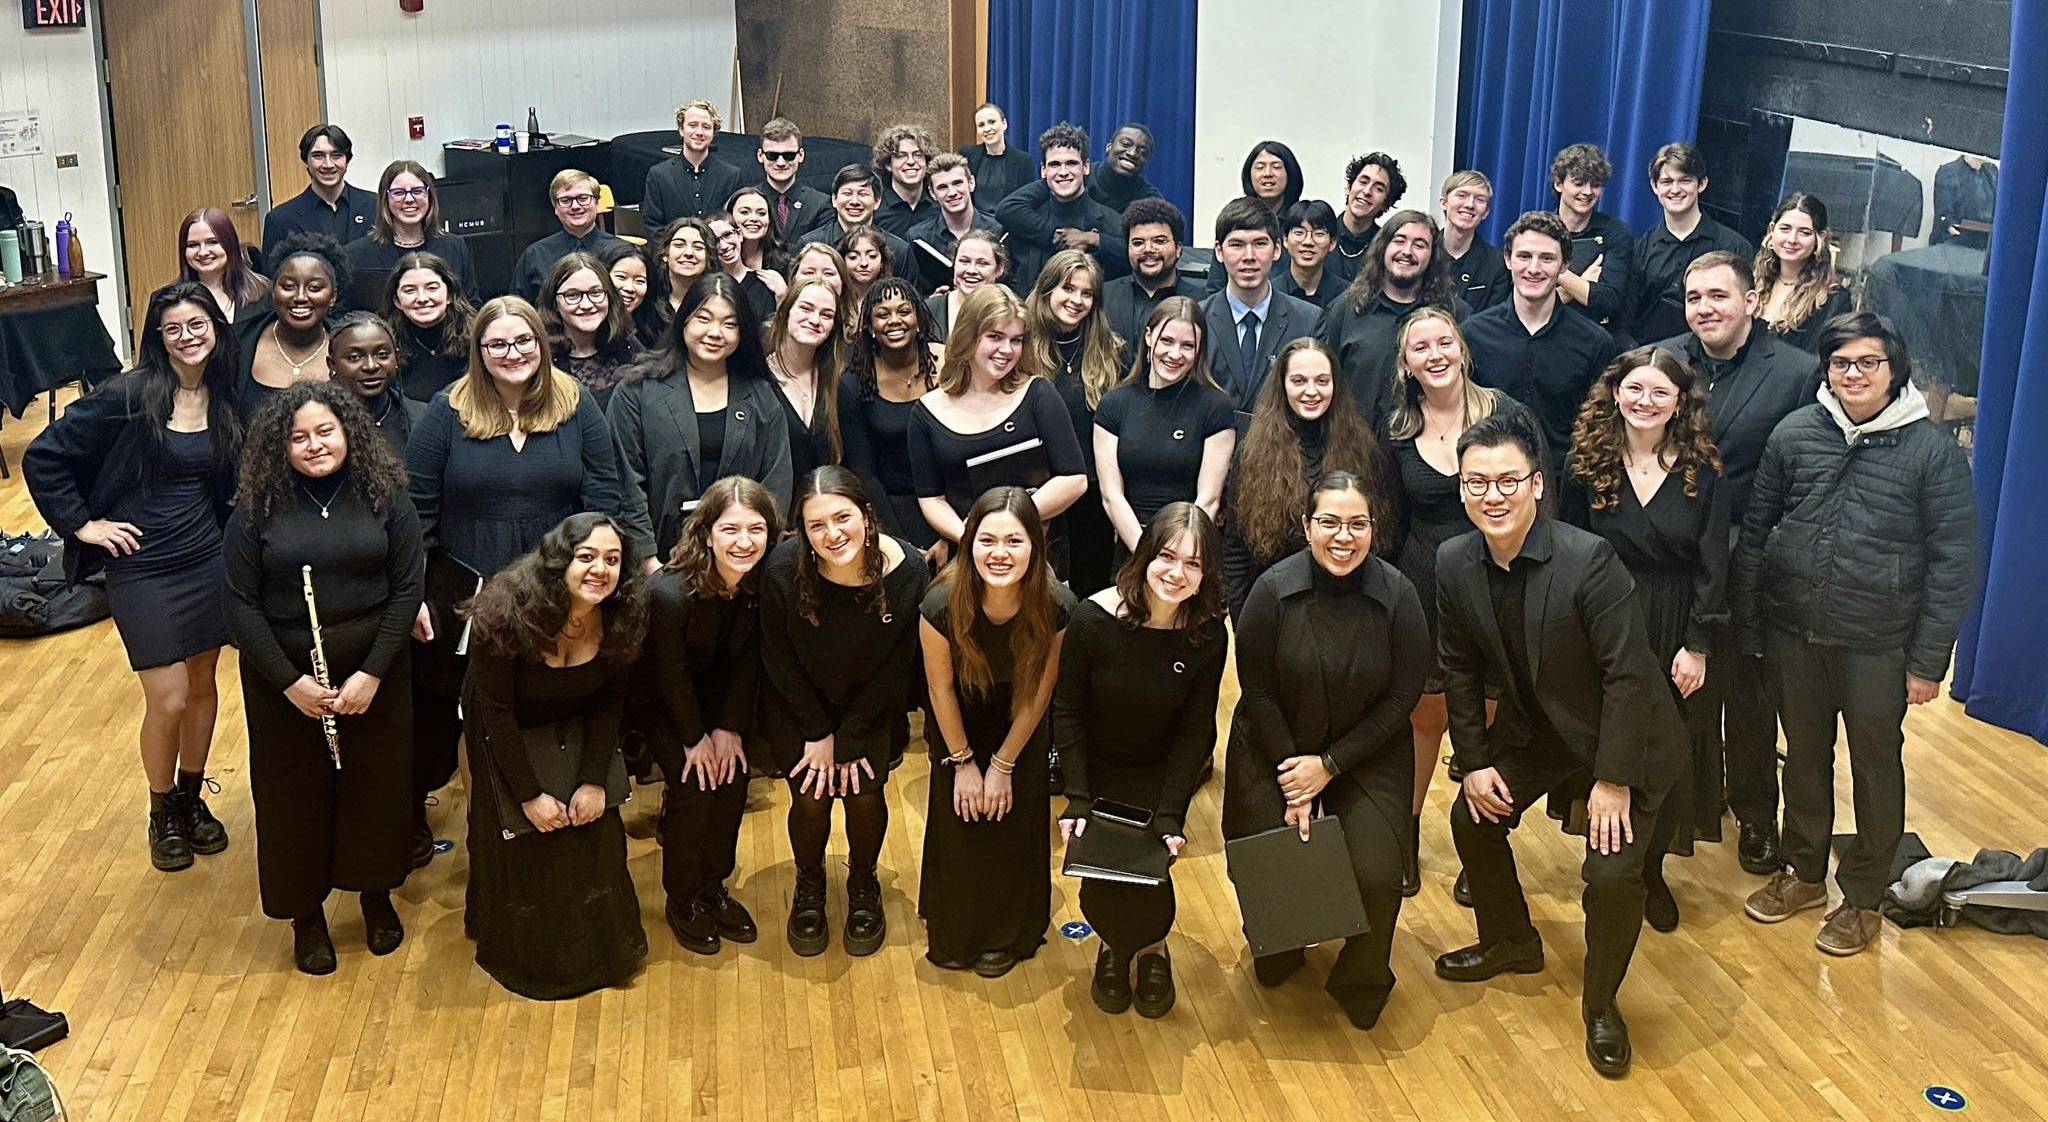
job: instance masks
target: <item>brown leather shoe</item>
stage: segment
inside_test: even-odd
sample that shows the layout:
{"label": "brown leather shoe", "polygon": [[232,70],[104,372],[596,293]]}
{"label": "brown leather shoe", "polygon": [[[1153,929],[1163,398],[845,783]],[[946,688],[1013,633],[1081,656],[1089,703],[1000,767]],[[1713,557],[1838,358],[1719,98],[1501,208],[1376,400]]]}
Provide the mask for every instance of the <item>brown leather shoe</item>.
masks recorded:
{"label": "brown leather shoe", "polygon": [[1772,924],[1782,922],[1800,911],[1824,905],[1827,899],[1825,883],[1803,883],[1788,869],[1781,869],[1763,886],[1748,896],[1744,910],[1748,916],[1759,923]]}
{"label": "brown leather shoe", "polygon": [[1860,908],[1844,903],[1829,914],[1815,941],[1816,947],[1823,952],[1837,956],[1851,956],[1865,949],[1876,935],[1881,925],[1881,917],[1876,910]]}

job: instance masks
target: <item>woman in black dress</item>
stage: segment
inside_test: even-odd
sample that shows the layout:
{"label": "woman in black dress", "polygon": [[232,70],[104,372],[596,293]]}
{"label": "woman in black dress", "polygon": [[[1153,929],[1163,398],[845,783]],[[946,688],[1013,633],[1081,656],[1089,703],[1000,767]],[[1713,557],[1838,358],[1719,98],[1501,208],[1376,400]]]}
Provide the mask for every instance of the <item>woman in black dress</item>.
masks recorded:
{"label": "woman in black dress", "polygon": [[1361,479],[1376,509],[1387,509],[1383,452],[1356,405],[1345,380],[1336,374],[1335,356],[1322,344],[1306,337],[1283,346],[1259,392],[1246,433],[1237,444],[1226,488],[1230,506],[1224,523],[1223,578],[1233,620],[1240,614],[1253,583],[1263,571],[1307,545],[1297,512],[1306,509],[1311,484],[1327,472],[1344,472]]}
{"label": "woman in black dress", "polygon": [[719,270],[736,282],[745,300],[747,315],[758,324],[764,324],[773,314],[786,285],[777,274],[774,285],[769,284],[762,270],[749,267],[744,259],[743,236],[730,213],[717,209],[702,216],[713,237],[713,253]]}
{"label": "woman in black dress", "polygon": [[749,912],[729,895],[724,882],[733,874],[750,770],[742,741],[755,730],[760,669],[759,579],[753,576],[781,531],[774,499],[760,483],[737,475],[715,481],[689,519],[667,564],[651,579],[651,627],[632,693],[632,724],[643,732],[665,778],[659,830],[667,922],[683,946],[699,954],[716,954],[723,940],[754,943],[758,930]]}
{"label": "woman in black dress", "polygon": [[[1092,487],[1097,479],[1096,452],[1092,437],[1097,406],[1124,373],[1119,364],[1124,342],[1116,336],[1100,306],[1104,274],[1094,256],[1076,248],[1053,253],[1025,299],[1026,344],[1035,373],[1050,380],[1066,408],[1081,447],[1085,474]],[[1077,592],[1091,593],[1110,584],[1116,535],[1101,502],[1079,503],[1060,516],[1051,533],[1065,545],[1060,573]]]}
{"label": "woman in black dress", "polygon": [[836,383],[842,362],[837,295],[824,281],[812,279],[790,286],[767,324],[765,336],[766,356],[790,441],[793,478],[801,478],[820,465],[842,462],[842,441]]}
{"label": "woman in black dress", "polygon": [[653,307],[648,299],[653,275],[645,247],[621,241],[608,244],[596,254],[612,280],[619,306],[626,314],[633,328],[635,342],[644,350],[659,346],[662,326],[657,317],[652,317]]}
{"label": "woman in black dress", "polygon": [[1185,297],[1168,297],[1147,316],[1138,345],[1141,353],[1123,382],[1102,397],[1094,417],[1092,439],[1103,504],[1115,534],[1119,560],[1128,555],[1155,514],[1172,502],[1192,502],[1213,519],[1219,516],[1224,488],[1237,438],[1233,400],[1216,385],[1208,362],[1204,317],[1197,302]]}
{"label": "woman in black dress", "polygon": [[217,709],[215,670],[228,630],[223,602],[222,527],[230,511],[241,435],[234,392],[236,342],[207,289],[193,282],[175,282],[151,293],[140,338],[140,362],[74,402],[31,443],[23,459],[24,477],[35,505],[47,524],[66,539],[66,577],[75,581],[104,569],[110,610],[146,702],[139,736],[143,766],[151,793],[148,834],[152,863],[165,872],[190,867],[196,854],[218,854],[229,844],[226,831],[206,806],[202,791]]}
{"label": "woman in black dress", "polygon": [[1796,191],[1778,204],[1755,258],[1755,291],[1758,298],[1758,319],[1776,336],[1812,354],[1821,326],[1836,316],[1853,311],[1855,302],[1844,278],[1836,271],[1827,208],[1816,196]]}
{"label": "woman in black dress", "polygon": [[551,346],[560,366],[588,390],[602,409],[639,348],[630,321],[613,285],[608,268],[595,256],[580,251],[567,254],[554,265],[543,284],[538,305],[549,332]]}
{"label": "woman in black dress", "polygon": [[[1051,381],[1036,376],[1024,348],[1024,307],[1007,288],[991,285],[976,292],[965,305],[948,340],[936,392],[920,396],[906,432],[912,475],[925,521],[946,541],[959,543],[967,511],[979,495],[994,485],[1020,486],[1028,490],[1042,520],[1051,520],[1075,504],[1088,490],[1086,466],[1073,425]],[[1060,568],[1056,545],[1050,559]]]}
{"label": "woman in black dress", "polygon": [[395,270],[400,259],[413,252],[431,253],[446,262],[456,281],[456,288],[473,304],[480,296],[469,246],[461,236],[445,231],[435,176],[420,163],[407,159],[390,162],[380,177],[376,218],[369,232],[343,246],[350,268],[359,274],[366,272],[387,273]]}
{"label": "woman in black dress", "polygon": [[270,397],[301,380],[325,380],[329,316],[335,309],[351,274],[339,244],[325,235],[298,233],[290,236],[281,244],[268,306],[235,324],[239,345],[238,406],[245,421]]}
{"label": "woman in black dress", "polygon": [[[1408,722],[1429,666],[1427,633],[1417,592],[1391,563],[1371,555],[1376,519],[1362,479],[1334,472],[1316,482],[1302,526],[1310,546],[1267,570],[1256,582],[1236,627],[1242,696],[1230,729],[1222,823],[1226,838],[1243,837],[1285,825],[1307,837],[1318,810],[1339,818],[1370,927],[1364,934],[1345,940],[1325,986],[1357,1028],[1374,1027],[1395,985],[1389,954],[1402,900],[1400,885],[1414,768]],[[1253,963],[1259,984],[1277,987],[1304,963],[1298,950],[1256,958]]]}
{"label": "woman in black dress", "polygon": [[[603,416],[588,391],[553,366],[551,346],[538,311],[518,296],[489,300],[475,317],[468,369],[447,391],[436,396],[416,421],[406,455],[411,494],[428,552],[426,597],[412,631],[425,645],[415,664],[415,752],[422,798],[445,783],[457,767],[459,724],[456,707],[467,663],[457,649],[464,629],[453,609],[485,579],[535,547],[546,533],[571,514],[588,511],[616,514],[623,509],[617,455]],[[424,806],[415,831],[425,829]]]}
{"label": "woman in black dress", "polygon": [[[1221,582],[1209,567],[1221,548],[1220,535],[1206,512],[1192,503],[1175,502],[1156,513],[1120,570],[1116,587],[1099,592],[1078,607],[1064,639],[1054,712],[1054,732],[1067,778],[1067,805],[1059,825],[1067,842],[1085,834],[1095,801],[1112,802],[1150,812],[1150,830],[1175,857],[1185,844],[1187,807],[1215,748],[1218,694],[1228,647]],[[1132,1005],[1134,971],[1137,1011],[1151,1019],[1165,1015],[1175,1000],[1170,958],[1165,943],[1177,910],[1171,879],[1155,888],[1086,878],[1079,889],[1080,910],[1101,938],[1090,997],[1104,1012],[1117,1013]]]}
{"label": "woman in black dress", "polygon": [[[332,890],[359,891],[368,949],[381,956],[396,950],[405,933],[388,895],[409,872],[413,774],[408,631],[421,603],[423,558],[419,523],[409,498],[403,464],[352,392],[339,386],[307,382],[280,392],[253,420],[246,439],[236,510],[226,528],[228,612],[237,648],[250,743],[250,784],[255,807],[259,887],[266,916],[292,920],[296,967],[309,975],[333,973],[337,960],[323,911]],[[317,611],[327,685],[315,676],[308,582]],[[325,737],[322,720],[333,721],[335,741]]]}
{"label": "woman in black dress", "polygon": [[613,394],[606,413],[622,466],[628,525],[644,555],[661,558],[672,554],[685,519],[698,506],[698,498],[716,479],[736,474],[765,485],[781,510],[787,507],[792,482],[790,445],[782,403],[777,399],[754,321],[745,314],[745,302],[731,278],[717,272],[699,279],[687,292],[663,348],[642,355]]}
{"label": "woman in black dress", "polygon": [[352,311],[334,320],[328,353],[329,380],[346,388],[358,397],[374,427],[399,458],[401,469],[412,426],[426,406],[410,399],[397,388],[398,344],[388,323],[365,311]]}
{"label": "woman in black dress", "polygon": [[[649,950],[626,860],[625,828],[610,795],[625,788],[620,742],[625,687],[648,625],[645,588],[621,525],[605,513],[575,513],[545,533],[537,548],[500,571],[463,610],[473,629],[471,662],[462,700],[476,755],[469,810],[470,873],[465,904],[465,932],[477,942],[476,962],[505,988],[529,999],[564,999],[622,983],[634,974]],[[527,746],[537,740],[574,754],[573,767],[544,784]]]}
{"label": "woman in black dress", "polygon": [[[1676,353],[1653,345],[1621,354],[1595,382],[1576,422],[1563,507],[1565,518],[1608,539],[1635,582],[1634,601],[1643,618],[1653,652],[1668,664],[1674,698],[1690,719],[1706,719],[1687,710],[1686,701],[1704,681],[1712,631],[1727,619],[1726,593],[1730,547],[1728,499],[1706,409],[1705,385]],[[1653,847],[1646,873],[1646,920],[1658,931],[1674,930],[1679,920],[1677,904],[1660,873],[1665,853],[1691,854],[1698,830],[1714,825],[1722,804],[1717,756],[1697,751],[1711,740],[1696,736],[1693,782],[1674,785],[1671,805],[1660,812],[1658,828],[1666,843]]]}
{"label": "woman in black dress", "polygon": [[459,290],[457,278],[445,261],[431,254],[409,253],[399,259],[387,284],[384,315],[398,343],[400,389],[408,399],[425,403],[458,379],[467,369],[475,309]]}
{"label": "woman in black dress", "polygon": [[935,570],[945,564],[950,544],[924,519],[914,478],[908,432],[917,402],[937,385],[945,351],[931,315],[903,281],[879,285],[863,312],[844,375],[840,378],[838,415],[845,465],[856,472],[875,501],[885,531],[922,549],[929,569]]}
{"label": "woman in black dress", "polygon": [[806,957],[822,953],[830,942],[824,861],[834,802],[844,807],[849,855],[844,946],[851,956],[873,955],[886,938],[886,920],[876,868],[889,821],[885,792],[889,756],[909,741],[905,712],[912,696],[917,654],[916,611],[926,583],[926,570],[917,549],[880,531],[878,519],[855,474],[841,466],[825,466],[806,476],[793,513],[800,534],[782,542],[769,557],[761,596],[762,656],[766,680],[760,722],[767,748],[790,786],[789,832],[797,879],[786,934],[793,951]]}
{"label": "woman in black dress", "polygon": [[1473,529],[1459,489],[1456,444],[1463,430],[1501,409],[1523,408],[1503,392],[1478,385],[1471,377],[1471,355],[1452,315],[1431,305],[1404,319],[1397,338],[1397,365],[1393,378],[1386,445],[1393,459],[1392,479],[1402,497],[1400,527],[1388,527],[1399,543],[1394,563],[1417,589],[1428,630],[1428,668],[1422,697],[1411,717],[1416,772],[1409,841],[1401,879],[1404,897],[1420,891],[1419,852],[1420,818],[1448,725],[1443,692],[1443,674],[1436,661],[1436,554],[1443,542]]}
{"label": "woman in black dress", "polygon": [[768,198],[761,187],[749,186],[737,190],[725,200],[724,208],[740,238],[739,266],[743,273],[737,277],[746,287],[763,286],[770,297],[768,307],[772,310],[786,294],[788,283],[780,271],[782,252],[776,241]]}
{"label": "woman in black dress", "polygon": [[1050,921],[1049,732],[1046,718],[1059,672],[1061,640],[1077,601],[1045,564],[1045,533],[1031,496],[1020,487],[1004,486],[984,492],[967,514],[959,552],[923,598],[919,630],[928,695],[937,730],[924,842],[919,907],[928,929],[927,959],[944,969],[971,969],[984,978],[1000,977],[1040,948]]}

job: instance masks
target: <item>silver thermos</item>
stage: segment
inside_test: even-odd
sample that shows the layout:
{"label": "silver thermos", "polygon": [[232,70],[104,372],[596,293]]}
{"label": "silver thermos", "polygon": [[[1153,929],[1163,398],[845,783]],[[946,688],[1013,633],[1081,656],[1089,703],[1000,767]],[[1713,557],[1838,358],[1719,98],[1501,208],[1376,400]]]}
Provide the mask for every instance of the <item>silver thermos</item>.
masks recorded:
{"label": "silver thermos", "polygon": [[50,258],[45,226],[39,220],[28,220],[22,223],[20,236],[23,276],[28,279],[40,278],[50,271]]}

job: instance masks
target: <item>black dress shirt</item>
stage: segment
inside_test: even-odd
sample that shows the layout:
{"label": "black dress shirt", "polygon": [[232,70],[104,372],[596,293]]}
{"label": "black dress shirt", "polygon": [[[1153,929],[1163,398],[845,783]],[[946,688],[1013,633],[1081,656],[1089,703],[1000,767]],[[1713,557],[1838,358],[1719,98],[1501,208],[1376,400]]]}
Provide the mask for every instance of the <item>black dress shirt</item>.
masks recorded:
{"label": "black dress shirt", "polygon": [[968,161],[975,184],[974,194],[977,207],[992,210],[1007,196],[1038,177],[1038,166],[1028,154],[1013,147],[1007,147],[1002,155],[991,157],[980,144],[971,144],[960,149],[958,153]]}
{"label": "black dress shirt", "polygon": [[1088,179],[1087,194],[1120,216],[1131,203],[1139,199],[1151,197],[1164,197],[1143,175],[1126,176],[1114,171],[1106,161],[1092,171]]}
{"label": "black dress shirt", "polygon": [[914,204],[904,201],[892,183],[885,183],[881,193],[880,206],[873,220],[876,225],[901,238],[908,238],[912,229],[939,215],[938,205],[921,183],[918,196]]}
{"label": "black dress shirt", "polygon": [[1586,316],[1572,314],[1561,302],[1554,307],[1551,318],[1533,334],[1523,325],[1512,300],[1471,317],[1462,324],[1472,364],[1472,376],[1479,384],[1500,390],[1534,410],[1549,445],[1546,470],[1554,473],[1561,465],[1570,444],[1572,427],[1590,386],[1617,353],[1613,339]]}
{"label": "black dress shirt", "polygon": [[1687,331],[1684,315],[1684,272],[1692,262],[1712,251],[1729,251],[1748,259],[1754,255],[1754,247],[1737,233],[1703,214],[1694,230],[1684,239],[1676,237],[1662,220],[1636,242],[1630,271],[1631,309],[1627,338],[1639,342],[1656,341]]}
{"label": "black dress shirt", "polygon": [[678,217],[697,216],[723,208],[730,195],[744,185],[744,179],[737,169],[709,154],[701,167],[694,167],[679,153],[650,169],[646,176],[641,205],[643,223],[648,231],[656,233],[668,222]]}
{"label": "black dress shirt", "polygon": [[278,248],[290,234],[302,232],[327,235],[343,246],[370,232],[376,219],[378,196],[373,192],[345,184],[336,204],[330,205],[309,187],[298,195],[272,208],[264,218],[261,258],[264,272],[275,274]]}
{"label": "black dress shirt", "polygon": [[1569,270],[1582,276],[1597,259],[1602,262],[1600,280],[1591,283],[1587,303],[1570,305],[1611,332],[1624,320],[1631,281],[1630,272],[1634,257],[1634,236],[1622,220],[1595,210],[1584,230],[1573,234]]}
{"label": "black dress shirt", "polygon": [[[1536,693],[1529,669],[1530,664],[1525,621],[1528,570],[1540,562],[1528,556],[1526,550],[1516,556],[1505,570],[1489,558],[1486,569],[1494,616],[1507,656],[1508,669],[1518,698],[1534,698]],[[1564,754],[1563,742],[1538,706],[1528,710],[1516,705],[1500,707],[1490,733],[1497,748],[1529,747]]]}
{"label": "black dress shirt", "polygon": [[1464,255],[1449,259],[1449,269],[1454,285],[1460,296],[1475,313],[1510,300],[1513,294],[1511,277],[1501,250],[1475,238]]}

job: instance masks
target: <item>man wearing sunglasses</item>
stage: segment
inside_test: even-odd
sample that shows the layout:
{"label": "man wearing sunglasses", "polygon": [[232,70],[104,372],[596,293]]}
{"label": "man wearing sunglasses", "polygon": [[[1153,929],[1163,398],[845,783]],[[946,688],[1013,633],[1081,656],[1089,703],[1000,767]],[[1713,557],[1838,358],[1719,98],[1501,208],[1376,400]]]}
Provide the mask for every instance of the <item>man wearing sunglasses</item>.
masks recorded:
{"label": "man wearing sunglasses", "polygon": [[[1549,791],[1587,792],[1583,899],[1586,946],[1582,1005],[1588,1060],[1602,1076],[1625,1075],[1632,1057],[1628,1029],[1615,1002],[1644,921],[1647,863],[1661,854],[1666,837],[1657,812],[1688,762],[1687,734],[1635,604],[1633,581],[1606,539],[1540,514],[1545,487],[1543,442],[1533,416],[1504,410],[1467,428],[1458,441],[1460,486],[1465,509],[1478,531],[1445,542],[1438,555],[1439,642],[1454,759],[1464,778],[1451,810],[1451,833],[1469,881],[1479,941],[1436,958],[1436,974],[1451,981],[1478,982],[1506,973],[1535,974],[1545,970],[1543,946],[1524,897],[1508,836],[1530,807]],[[1500,689],[1497,716],[1487,723],[1487,685]]]}
{"label": "man wearing sunglasses", "polygon": [[588,173],[574,168],[558,172],[550,183],[550,195],[555,215],[563,228],[527,246],[514,267],[513,291],[529,301],[537,300],[546,277],[556,263],[570,252],[583,251],[599,257],[613,246],[626,243],[598,227],[598,180]]}
{"label": "man wearing sunglasses", "polygon": [[758,186],[768,198],[771,225],[777,245],[793,246],[802,235],[832,216],[830,199],[823,191],[797,181],[797,177],[805,157],[802,133],[794,121],[777,116],[762,126],[760,147],[756,154],[765,178]]}

